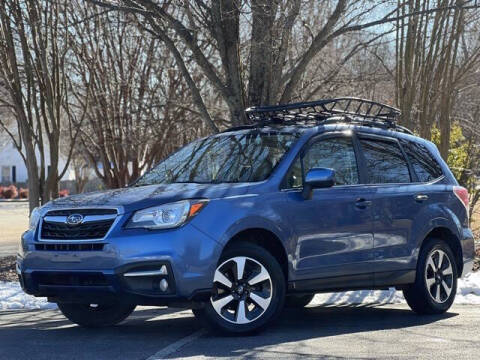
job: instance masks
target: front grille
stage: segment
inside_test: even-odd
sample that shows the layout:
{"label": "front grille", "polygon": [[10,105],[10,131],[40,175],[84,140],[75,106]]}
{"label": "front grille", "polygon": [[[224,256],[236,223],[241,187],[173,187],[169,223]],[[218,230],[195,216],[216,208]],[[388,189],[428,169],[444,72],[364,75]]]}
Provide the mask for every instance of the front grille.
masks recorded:
{"label": "front grille", "polygon": [[[47,213],[42,222],[41,227],[40,240],[56,240],[60,241],[77,240],[94,240],[103,239],[110,229],[115,220],[117,213],[117,209],[107,208],[75,208],[71,209],[59,209],[51,210]],[[83,216],[83,222],[79,224],[67,224],[68,217],[74,214],[78,214]]]}
{"label": "front grille", "polygon": [[41,231],[41,239],[58,240],[82,240],[101,239],[106,235],[114,221],[114,219],[105,220],[85,223],[73,226],[65,224],[43,221]]}
{"label": "front grille", "polygon": [[54,243],[56,244],[47,243],[49,244],[35,244],[35,249],[38,251],[102,251],[105,244],[98,243],[76,244],[60,244]]}

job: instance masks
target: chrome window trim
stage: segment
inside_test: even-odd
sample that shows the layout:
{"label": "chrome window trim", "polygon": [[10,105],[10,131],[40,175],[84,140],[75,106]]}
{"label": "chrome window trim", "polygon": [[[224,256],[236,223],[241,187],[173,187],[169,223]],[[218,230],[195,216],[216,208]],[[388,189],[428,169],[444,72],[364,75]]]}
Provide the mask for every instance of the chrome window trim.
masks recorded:
{"label": "chrome window trim", "polygon": [[[38,242],[63,243],[76,243],[95,242],[104,241],[109,235],[116,226],[121,219],[124,212],[123,207],[101,206],[91,206],[73,207],[53,207],[45,209],[45,213],[41,216],[38,227]],[[103,238],[87,239],[44,239],[41,237],[42,227],[43,222],[46,217],[47,219],[49,211],[69,210],[73,211],[87,209],[91,210],[100,209],[107,209],[114,210],[118,213],[115,215],[111,214],[105,215],[88,215],[84,217],[110,216],[110,219],[115,218],[115,219],[110,228],[107,232]],[[58,216],[66,220],[66,216]],[[57,216],[52,216],[49,218],[57,218]]]}
{"label": "chrome window trim", "polygon": [[[81,224],[86,223],[99,221],[110,220],[114,219],[118,216],[115,214],[108,214],[104,215],[85,215]],[[61,223],[65,224],[68,217],[69,216],[48,216],[48,215],[43,218],[44,222],[55,223]]]}
{"label": "chrome window trim", "polygon": [[91,210],[100,209],[115,210],[117,213],[117,215],[122,215],[126,212],[124,212],[124,207],[122,206],[95,205],[87,206],[76,206],[72,205],[66,206],[67,205],[61,206],[57,206],[48,204],[41,208],[41,213],[42,217],[46,216],[49,212],[54,211],[69,210],[73,211],[80,210],[84,210],[88,209]]}

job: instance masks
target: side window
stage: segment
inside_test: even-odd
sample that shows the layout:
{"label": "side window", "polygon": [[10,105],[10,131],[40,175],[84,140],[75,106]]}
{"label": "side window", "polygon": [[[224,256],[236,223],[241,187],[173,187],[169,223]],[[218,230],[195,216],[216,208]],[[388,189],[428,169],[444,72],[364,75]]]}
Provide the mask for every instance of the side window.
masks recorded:
{"label": "side window", "polygon": [[442,169],[436,160],[425,146],[421,144],[409,141],[403,140],[402,138],[401,142],[404,149],[417,176],[420,182],[428,182],[436,179],[443,175]]}
{"label": "side window", "polygon": [[301,161],[300,157],[298,157],[293,164],[288,173],[286,177],[286,181],[285,184],[286,188],[298,188],[303,186],[303,181],[302,172]]}
{"label": "side window", "polygon": [[306,174],[311,168],[330,168],[335,170],[336,185],[342,185],[359,184],[359,178],[355,154],[351,138],[338,137],[340,138],[330,138],[316,142],[307,151],[303,159],[304,170]]}
{"label": "side window", "polygon": [[369,182],[378,184],[387,183],[410,183],[410,177],[408,165],[398,144],[394,142],[381,140],[377,140],[361,138],[360,141],[364,156],[365,156],[367,169],[369,174]]}

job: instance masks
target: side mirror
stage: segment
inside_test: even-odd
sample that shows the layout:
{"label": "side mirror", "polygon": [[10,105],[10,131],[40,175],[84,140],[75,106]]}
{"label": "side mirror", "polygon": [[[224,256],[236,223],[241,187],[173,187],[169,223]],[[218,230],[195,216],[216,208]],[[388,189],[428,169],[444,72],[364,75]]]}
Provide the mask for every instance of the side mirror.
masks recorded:
{"label": "side mirror", "polygon": [[313,168],[306,174],[303,188],[302,195],[305,200],[311,200],[313,193],[313,189],[318,188],[325,188],[332,187],[335,183],[335,170],[327,168]]}

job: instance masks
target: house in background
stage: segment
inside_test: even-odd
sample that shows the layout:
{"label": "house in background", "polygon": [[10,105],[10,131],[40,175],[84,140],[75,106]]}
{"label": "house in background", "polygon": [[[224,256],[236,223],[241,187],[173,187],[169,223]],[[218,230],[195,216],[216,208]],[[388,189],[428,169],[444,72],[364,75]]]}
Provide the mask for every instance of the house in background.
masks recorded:
{"label": "house in background", "polygon": [[[25,184],[28,179],[28,175],[26,166],[22,157],[11,140],[3,137],[3,141],[0,141],[0,184],[4,185],[15,184]],[[75,174],[72,166],[69,166],[64,176],[62,177],[61,181],[71,181],[75,180]],[[60,156],[59,167],[59,171],[63,170],[67,160],[62,156]],[[48,152],[46,155],[47,168],[50,169],[50,158]],[[36,156],[38,161],[40,161],[40,156],[37,150]]]}

